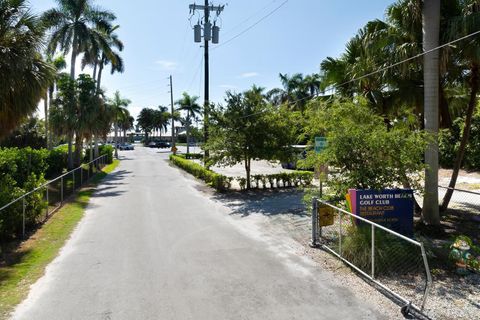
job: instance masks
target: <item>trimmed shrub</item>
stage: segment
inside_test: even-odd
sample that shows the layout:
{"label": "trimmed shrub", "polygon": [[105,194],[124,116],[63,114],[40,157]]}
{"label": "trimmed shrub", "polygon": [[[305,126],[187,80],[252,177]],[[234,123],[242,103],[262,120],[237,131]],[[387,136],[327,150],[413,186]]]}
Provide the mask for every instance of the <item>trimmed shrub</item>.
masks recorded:
{"label": "trimmed shrub", "polygon": [[204,180],[207,184],[220,191],[225,191],[229,186],[231,182],[226,176],[219,174],[205,168],[199,164],[186,159],[183,157],[175,155],[170,155],[170,161],[177,166],[190,173],[199,179]]}

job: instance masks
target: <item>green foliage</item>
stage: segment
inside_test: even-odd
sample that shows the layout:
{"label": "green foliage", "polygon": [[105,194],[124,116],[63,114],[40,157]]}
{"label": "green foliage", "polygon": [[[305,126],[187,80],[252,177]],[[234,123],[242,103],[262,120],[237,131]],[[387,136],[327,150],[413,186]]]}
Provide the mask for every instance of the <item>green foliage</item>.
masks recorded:
{"label": "green foliage", "polygon": [[46,172],[46,177],[54,177],[60,175],[63,171],[67,169],[68,161],[68,152],[67,148],[63,147],[56,148],[50,151],[46,161],[48,168]]}
{"label": "green foliage", "polygon": [[411,129],[411,124],[408,119],[393,120],[387,128],[383,118],[374,114],[369,108],[364,100],[360,99],[355,103],[335,101],[332,105],[323,104],[320,108],[310,111],[309,118],[309,129],[312,133],[317,132],[327,135],[328,145],[322,154],[316,155],[313,151],[309,152],[305,164],[315,167],[325,164],[339,169],[340,173],[330,177],[329,185],[336,195],[342,196],[349,188],[368,189],[377,189],[403,187],[421,189],[421,178],[418,173],[423,170],[422,158],[426,145],[427,139],[425,134]]}
{"label": "green foliage", "polygon": [[170,161],[177,166],[190,173],[196,177],[204,181],[211,186],[219,191],[223,191],[227,189],[230,184],[230,180],[225,176],[216,173],[212,171],[205,168],[199,164],[175,155],[170,155]]}
{"label": "green foliage", "polygon": [[[205,168],[199,164],[186,159],[185,155],[170,155],[170,161],[177,166],[190,173],[196,177],[206,182],[217,190],[224,191],[231,189],[232,182],[236,180],[240,186],[241,190],[245,190],[247,185],[247,179],[243,177],[228,177],[214,172]],[[313,173],[306,171],[294,171],[276,174],[266,175],[255,175],[251,177],[252,180],[255,184],[256,188],[260,188],[260,182],[265,190],[267,187],[267,181],[269,182],[270,188],[274,188],[276,182],[276,187],[309,186],[313,178]]]}
{"label": "green foliage", "polygon": [[205,148],[211,151],[211,163],[230,166],[241,162],[245,163],[247,180],[246,189],[250,188],[250,164],[252,159],[279,160],[291,160],[293,153],[292,145],[296,138],[296,131],[292,121],[290,113],[286,110],[275,108],[267,102],[262,92],[262,88],[255,87],[243,93],[238,93],[227,92],[226,103],[225,107],[220,105],[214,108],[211,113],[210,138]]}
{"label": "green foliage", "polygon": [[[105,155],[106,155],[106,163],[110,165],[113,161],[114,148],[112,145],[106,144],[98,147],[99,153],[99,157]],[[86,163],[90,162],[90,149],[86,149],[85,152],[84,159],[84,163]]]}
{"label": "green foliage", "polygon": [[[463,129],[465,122],[465,118],[458,118],[453,123],[452,127],[449,129],[444,129],[439,132],[439,141],[440,163],[443,168],[450,168],[452,167],[459,149],[461,137],[463,133]],[[475,114],[472,119],[469,143],[468,143],[463,161],[463,167],[468,170],[480,170],[480,113]]]}
{"label": "green foliage", "polygon": [[185,154],[177,154],[176,156],[186,159],[203,159],[204,155],[200,153],[187,153]]}
{"label": "green foliage", "polygon": [[[404,272],[404,269],[399,269],[396,262],[405,261],[413,261],[421,252],[413,250],[412,245],[376,227],[375,232],[375,274],[377,275],[389,273]],[[362,270],[371,270],[371,248],[372,240],[371,227],[366,225],[349,225],[346,229],[346,234],[342,238],[342,256],[349,261]]]}
{"label": "green foliage", "polygon": [[[48,151],[44,149],[38,150],[34,150],[30,148],[21,149],[15,148],[9,149],[0,149],[0,206],[7,204],[23,194],[32,190],[45,182],[44,176],[47,166]],[[23,201],[19,201],[0,212],[0,241],[4,241],[20,233],[22,225]],[[29,195],[26,199],[26,223],[27,227],[35,224],[37,219],[45,205],[43,201],[43,190]]]}
{"label": "green foliage", "polygon": [[45,125],[44,120],[38,118],[34,116],[29,117],[18,127],[8,136],[0,142],[0,147],[16,147],[21,148],[30,147],[36,149],[44,148],[46,146],[45,131]]}

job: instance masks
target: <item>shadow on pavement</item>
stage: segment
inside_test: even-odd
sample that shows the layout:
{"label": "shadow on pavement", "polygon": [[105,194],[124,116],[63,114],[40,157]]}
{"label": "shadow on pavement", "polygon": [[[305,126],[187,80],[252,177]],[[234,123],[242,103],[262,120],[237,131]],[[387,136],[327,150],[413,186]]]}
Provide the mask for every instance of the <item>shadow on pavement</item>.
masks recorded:
{"label": "shadow on pavement", "polygon": [[303,201],[303,191],[292,189],[285,189],[281,190],[257,190],[245,192],[232,192],[221,194],[214,194],[212,199],[220,202],[228,207],[232,210],[231,214],[245,217],[254,214],[262,214],[266,216],[273,216],[283,214],[288,214],[302,217],[306,216],[305,205]]}

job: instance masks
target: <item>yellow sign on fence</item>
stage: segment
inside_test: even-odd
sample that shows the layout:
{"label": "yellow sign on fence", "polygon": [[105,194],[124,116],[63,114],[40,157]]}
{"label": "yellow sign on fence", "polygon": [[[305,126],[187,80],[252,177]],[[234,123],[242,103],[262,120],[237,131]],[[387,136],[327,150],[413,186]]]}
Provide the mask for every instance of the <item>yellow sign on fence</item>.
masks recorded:
{"label": "yellow sign on fence", "polygon": [[322,204],[319,203],[317,209],[318,216],[319,222],[319,226],[329,226],[334,224],[334,209],[329,206]]}

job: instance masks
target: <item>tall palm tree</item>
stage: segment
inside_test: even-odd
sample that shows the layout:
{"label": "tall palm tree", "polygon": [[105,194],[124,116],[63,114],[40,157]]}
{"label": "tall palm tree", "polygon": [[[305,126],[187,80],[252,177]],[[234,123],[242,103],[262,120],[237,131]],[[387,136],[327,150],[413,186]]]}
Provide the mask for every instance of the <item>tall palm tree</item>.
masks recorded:
{"label": "tall palm tree", "polygon": [[154,118],[155,110],[150,108],[143,108],[137,118],[137,126],[141,128],[145,135],[145,145],[148,144],[149,140],[149,135],[152,130],[153,130],[154,126]]}
{"label": "tall palm tree", "polygon": [[44,22],[48,29],[52,30],[49,41],[48,51],[53,54],[58,47],[64,54],[71,53],[70,70],[70,74],[71,78],[75,78],[75,72],[76,60],[79,54],[86,51],[98,29],[108,30],[111,26],[111,22],[116,18],[113,13],[94,7],[90,0],[56,0],[58,7],[46,11],[43,15]]}
{"label": "tall palm tree", "polygon": [[162,131],[166,131],[168,126],[170,117],[170,113],[168,112],[168,108],[164,106],[160,106],[159,105],[158,110],[155,110],[154,115],[154,130],[159,131],[161,138]]}
{"label": "tall palm tree", "polygon": [[99,54],[95,56],[95,60],[93,65],[95,71],[98,65],[97,86],[97,90],[99,90],[101,86],[103,68],[110,63],[111,67],[111,74],[116,72],[123,73],[124,71],[124,63],[119,53],[114,50],[115,49],[121,52],[124,47],[123,42],[119,40],[118,35],[114,32],[121,26],[117,25],[112,27],[109,27],[103,31],[105,36],[105,42],[100,48]]}
{"label": "tall palm tree", "polygon": [[56,73],[55,74],[54,80],[50,85],[48,89],[48,96],[46,93],[44,100],[45,125],[46,133],[46,145],[49,150],[53,147],[52,138],[50,133],[49,112],[53,99],[56,83],[59,78],[62,74],[62,70],[66,68],[66,64],[65,60],[63,56],[59,56],[53,59],[52,56],[47,54],[47,61],[51,63],[55,68]]}
{"label": "tall palm tree", "polygon": [[135,119],[130,114],[127,109],[127,112],[122,115],[122,117],[119,122],[119,128],[123,133],[123,142],[126,143],[127,141],[127,136],[126,132],[134,127],[134,123]]}
{"label": "tall palm tree", "polygon": [[54,74],[54,67],[42,59],[41,55],[44,30],[38,17],[31,14],[26,0],[5,0],[0,2],[0,49],[0,103],[0,140],[4,137],[19,124],[30,114],[35,111],[40,100],[45,94],[46,90],[51,82]]}
{"label": "tall palm tree", "polygon": [[118,158],[118,149],[117,145],[119,141],[118,140],[118,127],[119,119],[120,119],[124,117],[128,114],[129,115],[127,107],[132,102],[128,99],[120,97],[120,92],[116,91],[114,94],[113,98],[109,100],[109,104],[111,105],[113,114],[114,116],[114,131],[115,137],[114,135],[115,145],[115,157]]}
{"label": "tall palm tree", "polygon": [[186,127],[187,141],[187,153],[189,153],[189,132],[192,121],[194,119],[201,113],[202,107],[196,101],[200,98],[197,96],[191,96],[187,93],[183,91],[182,98],[175,102],[178,106],[177,110],[186,112],[185,123]]}
{"label": "tall palm tree", "polygon": [[[427,166],[425,173],[425,191],[423,207],[423,218],[425,223],[431,225],[440,225],[440,220],[438,198],[438,170],[439,166],[438,153],[438,120],[439,116],[438,111],[439,94],[438,90],[439,86],[439,52],[436,50],[429,53],[424,56],[424,78],[425,102],[424,106],[425,114],[425,130],[431,134],[434,138],[429,144],[425,152],[425,163]],[[440,1],[436,0],[425,0],[423,10],[423,24],[424,36],[423,34],[424,52],[439,46],[440,15]]]}

